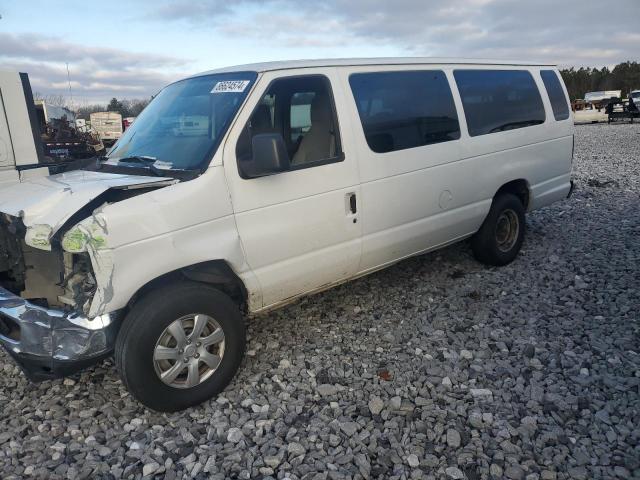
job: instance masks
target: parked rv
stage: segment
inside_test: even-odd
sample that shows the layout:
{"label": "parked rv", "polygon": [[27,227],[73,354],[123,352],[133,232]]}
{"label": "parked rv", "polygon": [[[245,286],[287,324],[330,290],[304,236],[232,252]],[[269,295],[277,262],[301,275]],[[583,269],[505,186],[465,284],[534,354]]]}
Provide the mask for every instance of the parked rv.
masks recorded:
{"label": "parked rv", "polygon": [[106,145],[111,145],[117,141],[122,136],[123,130],[123,123],[121,114],[114,112],[96,112],[90,114],[91,129],[98,134],[101,141]]}
{"label": "parked rv", "polygon": [[98,166],[0,190],[0,244],[7,245],[9,260],[0,274],[0,340],[31,379],[43,380],[71,373],[115,352],[115,362],[125,386],[143,403],[154,410],[173,411],[203,402],[224,389],[240,366],[246,343],[244,316],[268,311],[310,294],[367,274],[407,258],[469,238],[475,258],[487,265],[502,266],[516,259],[526,232],[525,214],[566,198],[572,191],[573,122],[566,90],[555,65],[446,59],[400,59],[396,58],[279,62],[218,69],[175,82],[160,92]]}

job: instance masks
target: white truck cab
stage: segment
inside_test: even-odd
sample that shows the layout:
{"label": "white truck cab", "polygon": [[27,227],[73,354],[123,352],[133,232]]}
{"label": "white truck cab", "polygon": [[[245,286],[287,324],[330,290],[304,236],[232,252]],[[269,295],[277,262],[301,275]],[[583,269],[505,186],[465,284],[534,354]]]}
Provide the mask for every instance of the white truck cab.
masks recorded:
{"label": "white truck cab", "polygon": [[0,71],[0,189],[12,184],[20,182],[20,178],[42,176],[48,174],[48,170],[44,168],[36,168],[41,161],[43,153],[30,83],[27,74],[10,71]]}
{"label": "white truck cab", "polygon": [[514,260],[525,238],[525,213],[568,197],[572,188],[573,123],[566,90],[554,65],[450,59],[397,58],[279,62],[220,69],[175,82],[162,90],[110,151],[106,159],[87,169],[44,178],[0,190],[0,249],[10,261],[0,276],[0,341],[31,378],[41,380],[67,374],[113,353],[125,386],[143,403],[156,410],[171,411],[197,404],[222,391],[238,369],[245,348],[244,316],[266,311],[413,256],[468,238],[476,257],[483,263],[501,266]]}

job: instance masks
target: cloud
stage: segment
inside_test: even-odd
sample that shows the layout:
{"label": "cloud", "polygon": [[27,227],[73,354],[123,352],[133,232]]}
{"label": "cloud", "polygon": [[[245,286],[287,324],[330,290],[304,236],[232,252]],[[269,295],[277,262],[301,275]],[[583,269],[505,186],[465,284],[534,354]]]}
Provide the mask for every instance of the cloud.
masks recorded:
{"label": "cloud", "polygon": [[[255,2],[251,0],[236,0],[233,3],[226,0],[192,1],[188,0],[176,0],[178,1],[166,2],[159,5],[154,4],[153,11],[149,14],[153,18],[168,20],[211,21],[212,18],[220,17],[232,13],[237,6],[244,4],[250,4]],[[256,3],[260,3],[256,0]]]}
{"label": "cloud", "polygon": [[188,22],[197,28],[212,29],[231,35],[252,36],[272,46],[321,48],[334,47],[339,56],[340,45],[393,46],[400,54],[440,56],[525,59],[546,61],[567,65],[600,65],[638,59],[638,22],[640,7],[638,0],[620,0],[613,6],[606,2],[585,2],[581,0],[540,0],[525,2],[509,0],[414,0],[330,0],[322,2],[300,2],[296,0],[242,0],[238,2],[192,0],[164,3],[153,15],[157,20]]}
{"label": "cloud", "polygon": [[183,75],[172,73],[188,64],[185,60],[163,55],[132,52],[111,48],[93,47],[67,42],[57,37],[34,34],[12,34],[0,32],[0,68],[28,72],[33,91],[46,95],[61,95],[70,97],[66,66],[67,61],[69,66],[72,90],[76,103],[85,102],[105,101],[112,97],[147,97],[157,92],[161,87]]}
{"label": "cloud", "polygon": [[[326,0],[317,2],[293,0],[147,0],[136,4],[128,21],[130,28],[148,35],[168,35],[153,44],[158,52],[201,52],[203,62],[212,59],[207,48],[224,50],[224,59],[240,57],[238,63],[265,59],[266,54],[281,58],[314,58],[326,56],[336,57],[380,52],[384,55],[440,56],[537,60],[568,66],[600,66],[638,59],[640,0],[617,0],[613,6],[606,2],[575,0],[392,0]],[[69,95],[65,63],[69,63],[74,98],[86,101],[105,101],[112,97],[145,97],[153,94],[165,84],[189,74],[197,63],[162,53],[149,53],[75,43],[62,37],[32,33],[0,33],[0,68],[28,71],[34,90],[46,94]]]}

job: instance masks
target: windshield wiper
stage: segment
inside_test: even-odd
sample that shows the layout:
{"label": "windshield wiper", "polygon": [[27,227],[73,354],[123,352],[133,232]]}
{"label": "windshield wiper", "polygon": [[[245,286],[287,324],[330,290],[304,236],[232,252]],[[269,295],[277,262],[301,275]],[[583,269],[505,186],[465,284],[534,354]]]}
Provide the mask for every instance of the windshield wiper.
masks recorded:
{"label": "windshield wiper", "polygon": [[118,158],[117,159],[119,163],[123,162],[128,163],[137,163],[154,164],[158,159],[155,157],[139,155],[130,156],[126,157]]}
{"label": "windshield wiper", "polygon": [[[99,169],[111,170],[120,168],[129,169],[142,169],[151,172],[154,176],[169,178],[175,178],[181,180],[188,180],[196,177],[201,172],[196,169],[192,169],[174,168],[170,162],[158,160],[154,157],[141,155],[134,155],[120,158],[116,157],[110,158],[105,156],[104,161],[99,162]],[[107,163],[108,159],[118,163]]]}
{"label": "windshield wiper", "polygon": [[118,164],[119,165],[123,163],[128,164],[142,164],[146,168],[147,168],[155,175],[161,177],[167,176],[165,170],[157,168],[155,164],[157,158],[149,156],[137,155],[132,156],[117,158]]}

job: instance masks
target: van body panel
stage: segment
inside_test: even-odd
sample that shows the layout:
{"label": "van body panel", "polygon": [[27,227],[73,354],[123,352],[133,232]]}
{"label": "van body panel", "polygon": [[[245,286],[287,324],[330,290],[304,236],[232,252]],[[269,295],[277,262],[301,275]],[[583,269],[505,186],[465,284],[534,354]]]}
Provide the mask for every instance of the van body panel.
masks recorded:
{"label": "van body panel", "polygon": [[[460,139],[384,153],[373,152],[366,140],[353,95],[347,97],[354,127],[353,139],[358,157],[362,193],[363,253],[359,271],[366,271],[400,258],[423,252],[454,238],[465,238],[478,230],[489,210],[493,197],[501,186],[513,180],[524,179],[532,186],[530,208],[537,208],[559,199],[569,191],[573,134],[571,118],[560,122],[553,120],[548,99],[536,68],[504,66],[485,66],[473,68],[503,70],[530,70],[538,89],[547,113],[544,124],[472,137],[468,134],[463,106],[453,75],[454,70],[470,66],[433,65],[377,66],[341,68],[343,88],[350,89],[349,78],[352,74],[365,73],[439,70],[447,74],[461,130]],[[560,184],[547,191],[547,185],[538,185],[551,177],[559,177]]]}
{"label": "van body panel", "polygon": [[[343,125],[348,125],[351,119],[345,105],[344,93],[339,86],[335,69],[306,69],[302,71],[268,72],[259,79],[244,108],[231,130],[224,148],[224,165],[238,228],[247,260],[261,286],[264,307],[354,275],[358,270],[361,247],[361,228],[356,215],[350,214],[348,197],[353,194],[359,202],[360,192],[358,171],[348,134],[342,132]],[[235,151],[241,132],[270,83],[279,78],[318,74],[326,76],[330,82],[336,107],[344,155],[343,161],[278,174],[261,178],[243,179],[239,174]]]}
{"label": "van body panel", "polygon": [[571,189],[571,175],[567,173],[551,179],[549,179],[534,185],[531,188],[532,199],[530,209],[533,210],[544,207],[561,200],[567,198]]}
{"label": "van body panel", "polygon": [[[92,305],[92,314],[97,315],[122,308],[130,301],[132,295],[149,282],[163,275],[185,267],[208,261],[224,260],[245,283],[252,296],[252,301],[261,304],[259,287],[255,284],[254,277],[245,261],[228,193],[223,168],[213,166],[203,175],[193,181],[175,184],[106,206],[96,214],[108,232],[106,250],[99,253],[114,268],[107,268],[108,278],[102,287],[105,293],[101,300]],[[130,213],[135,211],[135,219]]]}

